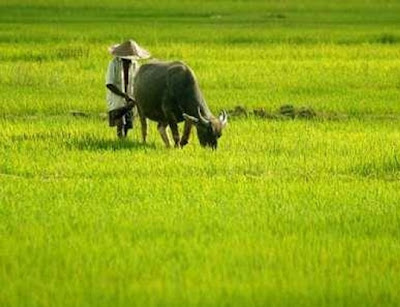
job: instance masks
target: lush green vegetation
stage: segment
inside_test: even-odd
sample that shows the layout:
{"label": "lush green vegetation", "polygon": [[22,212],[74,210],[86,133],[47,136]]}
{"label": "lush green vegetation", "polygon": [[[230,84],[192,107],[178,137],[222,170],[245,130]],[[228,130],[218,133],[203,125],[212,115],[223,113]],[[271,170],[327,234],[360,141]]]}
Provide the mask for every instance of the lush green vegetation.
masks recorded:
{"label": "lush green vegetation", "polygon": [[[331,3],[323,1],[171,1],[160,3],[156,1],[97,1],[9,0],[0,7],[0,306],[128,306],[137,305],[292,306],[395,306],[400,304],[398,286],[400,282],[400,103],[400,3],[396,1],[351,1]],[[153,124],[150,128],[149,145],[140,144],[138,128],[126,141],[119,141],[98,114],[105,111],[104,73],[109,59],[107,46],[132,37],[160,59],[182,59],[194,69],[210,106],[215,112],[241,105],[249,109],[262,108],[272,112],[284,104],[312,107],[319,116],[311,120],[271,120],[254,117],[232,117],[217,152],[200,148],[194,133],[191,142],[184,150],[166,150]],[[88,117],[72,117],[69,110],[81,110],[89,113]]]}

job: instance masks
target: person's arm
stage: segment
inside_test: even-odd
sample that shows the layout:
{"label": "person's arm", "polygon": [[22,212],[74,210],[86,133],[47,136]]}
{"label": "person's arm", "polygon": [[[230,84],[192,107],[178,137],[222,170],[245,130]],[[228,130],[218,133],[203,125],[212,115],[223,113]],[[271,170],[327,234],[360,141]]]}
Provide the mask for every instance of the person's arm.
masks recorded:
{"label": "person's arm", "polygon": [[124,93],[120,90],[113,84],[106,84],[106,86],[110,91],[119,96],[125,98],[125,99],[127,102],[134,101],[134,99],[128,95],[129,94]]}
{"label": "person's arm", "polygon": [[106,75],[106,86],[108,90],[109,90],[116,95],[117,95],[124,98],[128,102],[133,101],[133,99],[123,92],[114,84],[115,80],[117,80],[116,76],[118,75],[118,71],[116,65],[118,64],[113,59],[109,64]]}

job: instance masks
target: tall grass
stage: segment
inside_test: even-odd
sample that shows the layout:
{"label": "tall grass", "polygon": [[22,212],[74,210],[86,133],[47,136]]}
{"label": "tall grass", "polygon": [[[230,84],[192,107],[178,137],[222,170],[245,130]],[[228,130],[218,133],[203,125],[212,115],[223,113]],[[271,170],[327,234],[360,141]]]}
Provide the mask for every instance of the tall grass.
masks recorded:
{"label": "tall grass", "polygon": [[381,170],[382,176],[371,177],[355,171],[354,165],[363,165],[369,158],[386,160],[399,150],[398,140],[400,132],[396,124],[354,121],[346,122],[271,122],[256,120],[233,121],[217,152],[202,150],[195,141],[182,151],[163,149],[153,124],[150,133],[150,145],[145,146],[130,142],[117,143],[104,125],[96,120],[55,119],[1,121],[0,173],[2,214],[2,284],[1,301],[6,305],[141,305],[146,304],[279,305],[349,305],[395,305],[399,298],[397,288],[400,276],[396,265],[400,250],[397,238],[399,234],[398,183]]}
{"label": "tall grass", "polygon": [[[399,160],[400,154],[399,97],[399,5],[398,1],[368,2],[355,0],[334,2],[316,1],[108,1],[8,0],[0,5],[0,306],[313,306],[397,306],[399,302],[400,267]],[[231,117],[217,152],[200,148],[194,132],[188,146],[182,150],[164,149],[154,123],[150,124],[148,145],[140,143],[140,130],[135,128],[128,140],[120,141],[98,114],[105,111],[104,73],[109,59],[107,46],[133,37],[158,59],[183,60],[193,68],[210,107],[215,112],[237,106],[275,110],[284,104],[310,107],[321,114],[340,114],[332,120],[269,120],[252,117],[240,118]],[[86,111],[89,116],[76,119],[69,114],[71,110]]]}

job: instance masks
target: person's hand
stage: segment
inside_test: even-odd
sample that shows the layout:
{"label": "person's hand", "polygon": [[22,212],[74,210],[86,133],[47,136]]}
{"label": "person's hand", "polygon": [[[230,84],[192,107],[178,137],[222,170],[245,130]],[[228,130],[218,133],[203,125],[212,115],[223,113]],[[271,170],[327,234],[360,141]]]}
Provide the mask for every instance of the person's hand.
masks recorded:
{"label": "person's hand", "polygon": [[127,103],[132,102],[134,102],[134,99],[127,94],[125,94],[125,99]]}

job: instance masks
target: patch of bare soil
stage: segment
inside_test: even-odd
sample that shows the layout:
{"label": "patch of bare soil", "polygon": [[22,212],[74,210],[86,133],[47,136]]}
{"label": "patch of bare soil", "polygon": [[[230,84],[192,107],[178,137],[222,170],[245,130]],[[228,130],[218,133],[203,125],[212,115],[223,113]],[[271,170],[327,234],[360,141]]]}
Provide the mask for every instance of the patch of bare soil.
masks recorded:
{"label": "patch of bare soil", "polygon": [[298,107],[288,104],[280,106],[277,110],[271,111],[261,107],[253,109],[247,109],[246,107],[239,105],[230,110],[226,110],[229,116],[235,118],[235,117],[240,118],[255,117],[265,119],[280,120],[299,119],[310,120],[315,119],[334,120],[338,120],[347,118],[346,114],[341,114],[333,112],[316,112],[313,108],[304,106]]}

